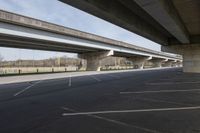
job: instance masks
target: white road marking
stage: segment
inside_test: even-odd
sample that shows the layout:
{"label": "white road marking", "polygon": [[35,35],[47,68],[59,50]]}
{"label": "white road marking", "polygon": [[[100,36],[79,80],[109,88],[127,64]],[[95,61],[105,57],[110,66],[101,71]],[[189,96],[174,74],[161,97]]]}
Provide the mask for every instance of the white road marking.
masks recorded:
{"label": "white road marking", "polygon": [[24,92],[34,86],[42,81],[41,79],[40,81],[36,82],[33,84],[18,92],[13,95],[14,96],[16,96]]}
{"label": "white road marking", "polygon": [[[154,130],[141,127],[129,124],[119,121],[107,118],[95,115],[91,114],[88,114],[86,115],[94,118],[103,120],[109,122],[124,126],[129,127],[130,127],[142,130],[143,131],[145,131],[151,133],[161,133],[159,132]],[[76,112],[78,111],[75,111],[75,110],[64,107],[61,108],[67,111]]]}
{"label": "white road marking", "polygon": [[153,83],[145,83],[148,85],[165,85],[178,84],[195,84],[200,83],[200,81],[192,81],[188,82],[167,82]]}
{"label": "white road marking", "polygon": [[142,127],[137,126],[129,124],[119,121],[111,119],[105,118],[106,117],[102,117],[95,115],[89,115],[89,116],[99,119],[113,123],[124,126],[129,127],[130,127],[144,131],[151,133],[162,133],[157,131],[150,129],[149,129]]}
{"label": "white road marking", "polygon": [[69,78],[69,82],[68,86],[71,87],[72,83],[72,78],[70,74]]}
{"label": "white road marking", "polygon": [[97,81],[100,82],[101,80],[100,79],[95,77],[96,76],[89,76],[91,77]]}
{"label": "white road marking", "polygon": [[120,92],[120,94],[137,94],[150,93],[166,93],[179,92],[189,92],[196,91],[200,91],[200,89],[188,89],[186,90],[165,90],[151,91],[142,91],[128,92]]}
{"label": "white road marking", "polygon": [[168,111],[172,111],[187,110],[199,110],[200,108],[200,106],[191,106],[189,107],[185,107],[169,108],[161,108],[145,109],[129,110],[121,110],[105,111],[100,111],[90,112],[86,112],[70,113],[63,113],[63,116],[70,116],[85,115],[90,115],[105,114],[109,114],[124,113],[133,113],[148,112],[155,112]]}

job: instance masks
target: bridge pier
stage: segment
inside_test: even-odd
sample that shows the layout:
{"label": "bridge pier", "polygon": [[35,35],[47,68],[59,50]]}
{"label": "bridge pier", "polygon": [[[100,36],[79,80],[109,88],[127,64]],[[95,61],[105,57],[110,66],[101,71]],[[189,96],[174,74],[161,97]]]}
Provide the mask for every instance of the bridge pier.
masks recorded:
{"label": "bridge pier", "polygon": [[183,71],[186,72],[191,72],[200,73],[200,47],[198,46],[192,47],[188,46],[187,48],[184,48],[182,52],[183,52]]}
{"label": "bridge pier", "polygon": [[172,67],[175,61],[169,60],[167,61],[163,64],[163,67]]}
{"label": "bridge pier", "polygon": [[109,51],[104,51],[96,52],[92,52],[80,54],[78,55],[80,59],[81,58],[87,60],[86,70],[89,71],[100,71],[101,65],[101,61],[104,57],[105,58],[109,56],[111,56],[115,53],[111,50]]}
{"label": "bridge pier", "polygon": [[[183,55],[183,72],[189,72],[196,73],[200,73],[200,48],[198,44],[187,44],[185,45],[178,45],[166,46],[162,46],[162,51],[176,53]],[[179,64],[181,64],[180,62]]]}
{"label": "bridge pier", "polygon": [[177,64],[177,67],[182,67],[182,61],[178,60],[176,64]]}
{"label": "bridge pier", "polygon": [[144,57],[140,56],[142,57],[137,56],[135,57],[131,57],[126,59],[133,62],[133,67],[137,69],[144,69],[144,64],[145,66],[146,61],[150,60],[152,57]]}
{"label": "bridge pier", "polygon": [[161,68],[162,67],[162,63],[168,61],[168,59],[154,58],[150,59],[152,60],[148,60],[153,63],[153,67],[156,67]]}

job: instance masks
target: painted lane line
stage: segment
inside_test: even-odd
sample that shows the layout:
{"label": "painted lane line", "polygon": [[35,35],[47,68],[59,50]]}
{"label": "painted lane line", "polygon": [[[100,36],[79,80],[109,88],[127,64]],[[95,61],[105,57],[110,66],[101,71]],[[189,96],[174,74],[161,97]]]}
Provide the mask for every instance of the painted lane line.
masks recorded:
{"label": "painted lane line", "polygon": [[99,82],[100,82],[102,81],[98,78],[94,76],[89,76]]}
{"label": "painted lane line", "polygon": [[142,131],[148,132],[151,133],[161,133],[161,132],[146,128],[134,125],[128,124],[127,123],[115,120],[106,118],[107,117],[102,117],[95,115],[87,115],[98,119],[99,119],[109,122],[114,123],[119,125],[128,127],[141,130]]}
{"label": "painted lane line", "polygon": [[167,82],[153,83],[145,83],[148,85],[165,85],[178,84],[196,84],[200,83],[200,81],[193,81],[189,82]]}
{"label": "painted lane line", "polygon": [[103,111],[87,112],[70,113],[63,113],[63,116],[71,116],[86,115],[90,115],[105,114],[112,114],[127,113],[133,113],[148,112],[154,112],[169,111],[173,111],[188,110],[199,110],[200,108],[200,106],[191,106],[189,107],[185,107],[169,108],[161,108],[145,109],[129,110],[117,110]]}
{"label": "painted lane line", "polygon": [[69,79],[69,81],[68,86],[71,87],[72,83],[72,78],[70,74]]}
{"label": "painted lane line", "polygon": [[151,91],[142,91],[128,92],[120,92],[120,94],[138,94],[151,93],[166,93],[179,92],[189,92],[196,91],[200,91],[200,89],[190,89],[188,90],[165,90]]}
{"label": "painted lane line", "polygon": [[22,93],[34,86],[41,82],[42,80],[39,81],[29,86],[18,92],[13,95],[14,96],[20,95]]}
{"label": "painted lane line", "polygon": [[[91,114],[87,114],[86,116],[87,116],[98,119],[113,123],[118,125],[123,126],[129,127],[137,129],[151,133],[162,133],[151,129],[149,129],[142,127],[137,126],[129,124],[119,121],[111,119],[104,117]],[[64,107],[61,108],[67,111],[75,112],[76,114],[77,110],[76,112],[75,110]]]}

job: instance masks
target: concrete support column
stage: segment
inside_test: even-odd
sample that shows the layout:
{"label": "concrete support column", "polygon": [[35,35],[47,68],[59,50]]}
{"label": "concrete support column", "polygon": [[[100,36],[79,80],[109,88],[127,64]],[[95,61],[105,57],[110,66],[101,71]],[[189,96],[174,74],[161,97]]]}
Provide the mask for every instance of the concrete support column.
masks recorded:
{"label": "concrete support column", "polygon": [[191,48],[191,47],[187,49],[184,49],[183,54],[183,71],[186,72],[191,72],[200,73],[200,47],[196,48]]}
{"label": "concrete support column", "polygon": [[153,68],[154,67],[156,67],[161,68],[162,66],[162,62],[161,61],[158,61],[154,62]]}
{"label": "concrete support column", "polygon": [[173,68],[174,67],[178,67],[179,66],[177,62],[173,62],[175,63],[172,63]]}
{"label": "concrete support column", "polygon": [[87,62],[85,59],[81,59],[80,65],[78,66],[78,70],[82,71],[86,70]]}
{"label": "concrete support column", "polygon": [[175,62],[176,64],[176,60],[169,60],[163,63],[165,64],[161,65],[164,67],[173,67],[174,65]]}
{"label": "concrete support column", "polygon": [[81,58],[87,60],[86,69],[88,71],[100,71],[101,65],[101,61],[104,57],[105,58],[109,56],[111,56],[115,53],[111,50],[109,51],[93,52],[86,53],[80,54],[78,55],[80,59]]}
{"label": "concrete support column", "polygon": [[154,58],[149,61],[153,63],[153,67],[156,67],[161,68],[162,67],[162,63],[168,61],[168,59]]}
{"label": "concrete support column", "polygon": [[177,64],[177,67],[182,67],[182,61],[178,60],[176,64]]}
{"label": "concrete support column", "polygon": [[146,57],[140,56],[142,57],[136,56],[138,57],[131,57],[126,59],[133,62],[133,67],[136,69],[144,69],[144,66],[147,60],[149,60],[153,57]]}
{"label": "concrete support column", "polygon": [[177,53],[183,55],[183,72],[187,72],[200,73],[200,48],[199,44],[188,44],[186,45],[178,45],[168,46],[164,46],[162,47],[162,51]]}

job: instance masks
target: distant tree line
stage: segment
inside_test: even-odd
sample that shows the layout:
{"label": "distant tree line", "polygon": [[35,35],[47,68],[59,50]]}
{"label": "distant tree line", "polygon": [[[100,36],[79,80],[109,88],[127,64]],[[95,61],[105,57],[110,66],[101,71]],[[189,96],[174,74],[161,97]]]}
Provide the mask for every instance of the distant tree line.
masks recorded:
{"label": "distant tree line", "polygon": [[1,67],[58,67],[73,66],[77,66],[81,64],[81,59],[73,58],[61,57],[57,58],[55,57],[53,58],[46,59],[40,60],[19,60],[21,59],[14,61],[1,61],[0,66]]}

